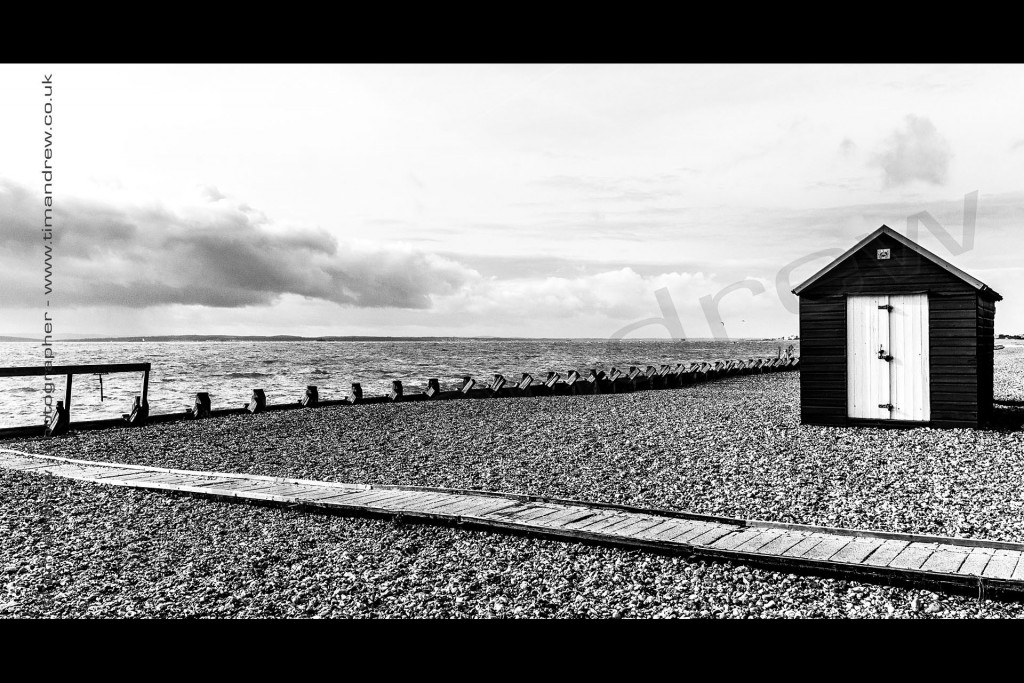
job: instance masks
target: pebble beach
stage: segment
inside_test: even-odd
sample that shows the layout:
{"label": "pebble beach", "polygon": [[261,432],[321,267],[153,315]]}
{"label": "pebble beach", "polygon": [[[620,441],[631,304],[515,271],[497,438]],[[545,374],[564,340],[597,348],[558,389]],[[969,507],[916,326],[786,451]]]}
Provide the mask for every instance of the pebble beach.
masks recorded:
{"label": "pebble beach", "polygon": [[[4,440],[0,447],[89,460],[361,483],[421,485],[516,492],[783,522],[1022,542],[1024,537],[1024,430],[842,429],[802,426],[799,422],[799,372],[731,378],[677,390],[608,395],[497,399],[326,407],[70,434],[65,438]],[[1019,617],[1023,605],[815,577],[528,537],[372,519],[333,517],[98,486],[5,470],[0,475],[2,549],[0,616],[597,617]],[[996,397],[1005,400],[1023,400],[1024,354],[997,355]]]}

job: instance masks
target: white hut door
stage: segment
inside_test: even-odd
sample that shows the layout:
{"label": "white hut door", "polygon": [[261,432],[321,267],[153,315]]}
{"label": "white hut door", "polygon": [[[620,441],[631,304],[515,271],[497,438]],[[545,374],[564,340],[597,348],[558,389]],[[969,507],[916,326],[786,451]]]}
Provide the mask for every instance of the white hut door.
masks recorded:
{"label": "white hut door", "polygon": [[910,421],[930,421],[929,352],[929,322],[928,299],[926,294],[889,296],[890,309],[889,314],[890,345],[892,358],[890,363],[892,419]]}
{"label": "white hut door", "polygon": [[926,421],[930,420],[928,374],[928,303],[926,294],[916,295],[891,295],[851,296],[847,298],[848,416],[852,418]]}

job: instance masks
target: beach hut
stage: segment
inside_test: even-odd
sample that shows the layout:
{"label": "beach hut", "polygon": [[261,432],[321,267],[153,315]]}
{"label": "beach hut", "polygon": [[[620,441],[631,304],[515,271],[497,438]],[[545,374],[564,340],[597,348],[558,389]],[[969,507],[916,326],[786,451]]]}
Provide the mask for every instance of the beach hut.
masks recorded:
{"label": "beach hut", "polygon": [[993,400],[994,303],[1003,298],[988,286],[884,225],[793,290],[800,299],[799,313],[801,388],[801,420],[804,424],[833,425],[979,427],[990,417]]}

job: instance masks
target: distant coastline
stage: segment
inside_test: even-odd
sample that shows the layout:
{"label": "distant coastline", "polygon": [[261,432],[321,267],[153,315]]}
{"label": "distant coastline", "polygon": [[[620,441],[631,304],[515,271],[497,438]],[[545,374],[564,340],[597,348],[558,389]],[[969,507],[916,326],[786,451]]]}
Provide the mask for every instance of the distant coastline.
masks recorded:
{"label": "distant coastline", "polygon": [[[92,342],[231,342],[359,342],[386,341],[422,341],[426,342],[478,340],[484,341],[561,340],[605,340],[600,337],[553,337],[549,338],[539,337],[460,336],[326,336],[310,337],[291,335],[140,335],[119,337],[88,337],[59,339],[63,343]],[[792,337],[767,338],[754,337],[719,340],[725,342],[734,341],[793,341]],[[0,336],[0,342],[38,342],[42,340],[16,336]],[[711,337],[691,337],[678,342],[696,341],[705,342],[718,340]],[[653,341],[660,342],[671,341],[664,338],[631,338],[623,341]]]}

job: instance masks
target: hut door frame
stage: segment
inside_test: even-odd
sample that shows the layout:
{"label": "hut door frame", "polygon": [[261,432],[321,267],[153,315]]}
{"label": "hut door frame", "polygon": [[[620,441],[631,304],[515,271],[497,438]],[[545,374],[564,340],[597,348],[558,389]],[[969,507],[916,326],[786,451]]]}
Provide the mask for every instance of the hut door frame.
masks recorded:
{"label": "hut door frame", "polygon": [[847,297],[847,417],[855,419],[915,421],[927,422],[930,418],[929,390],[928,323],[928,294],[908,295],[852,295]]}

